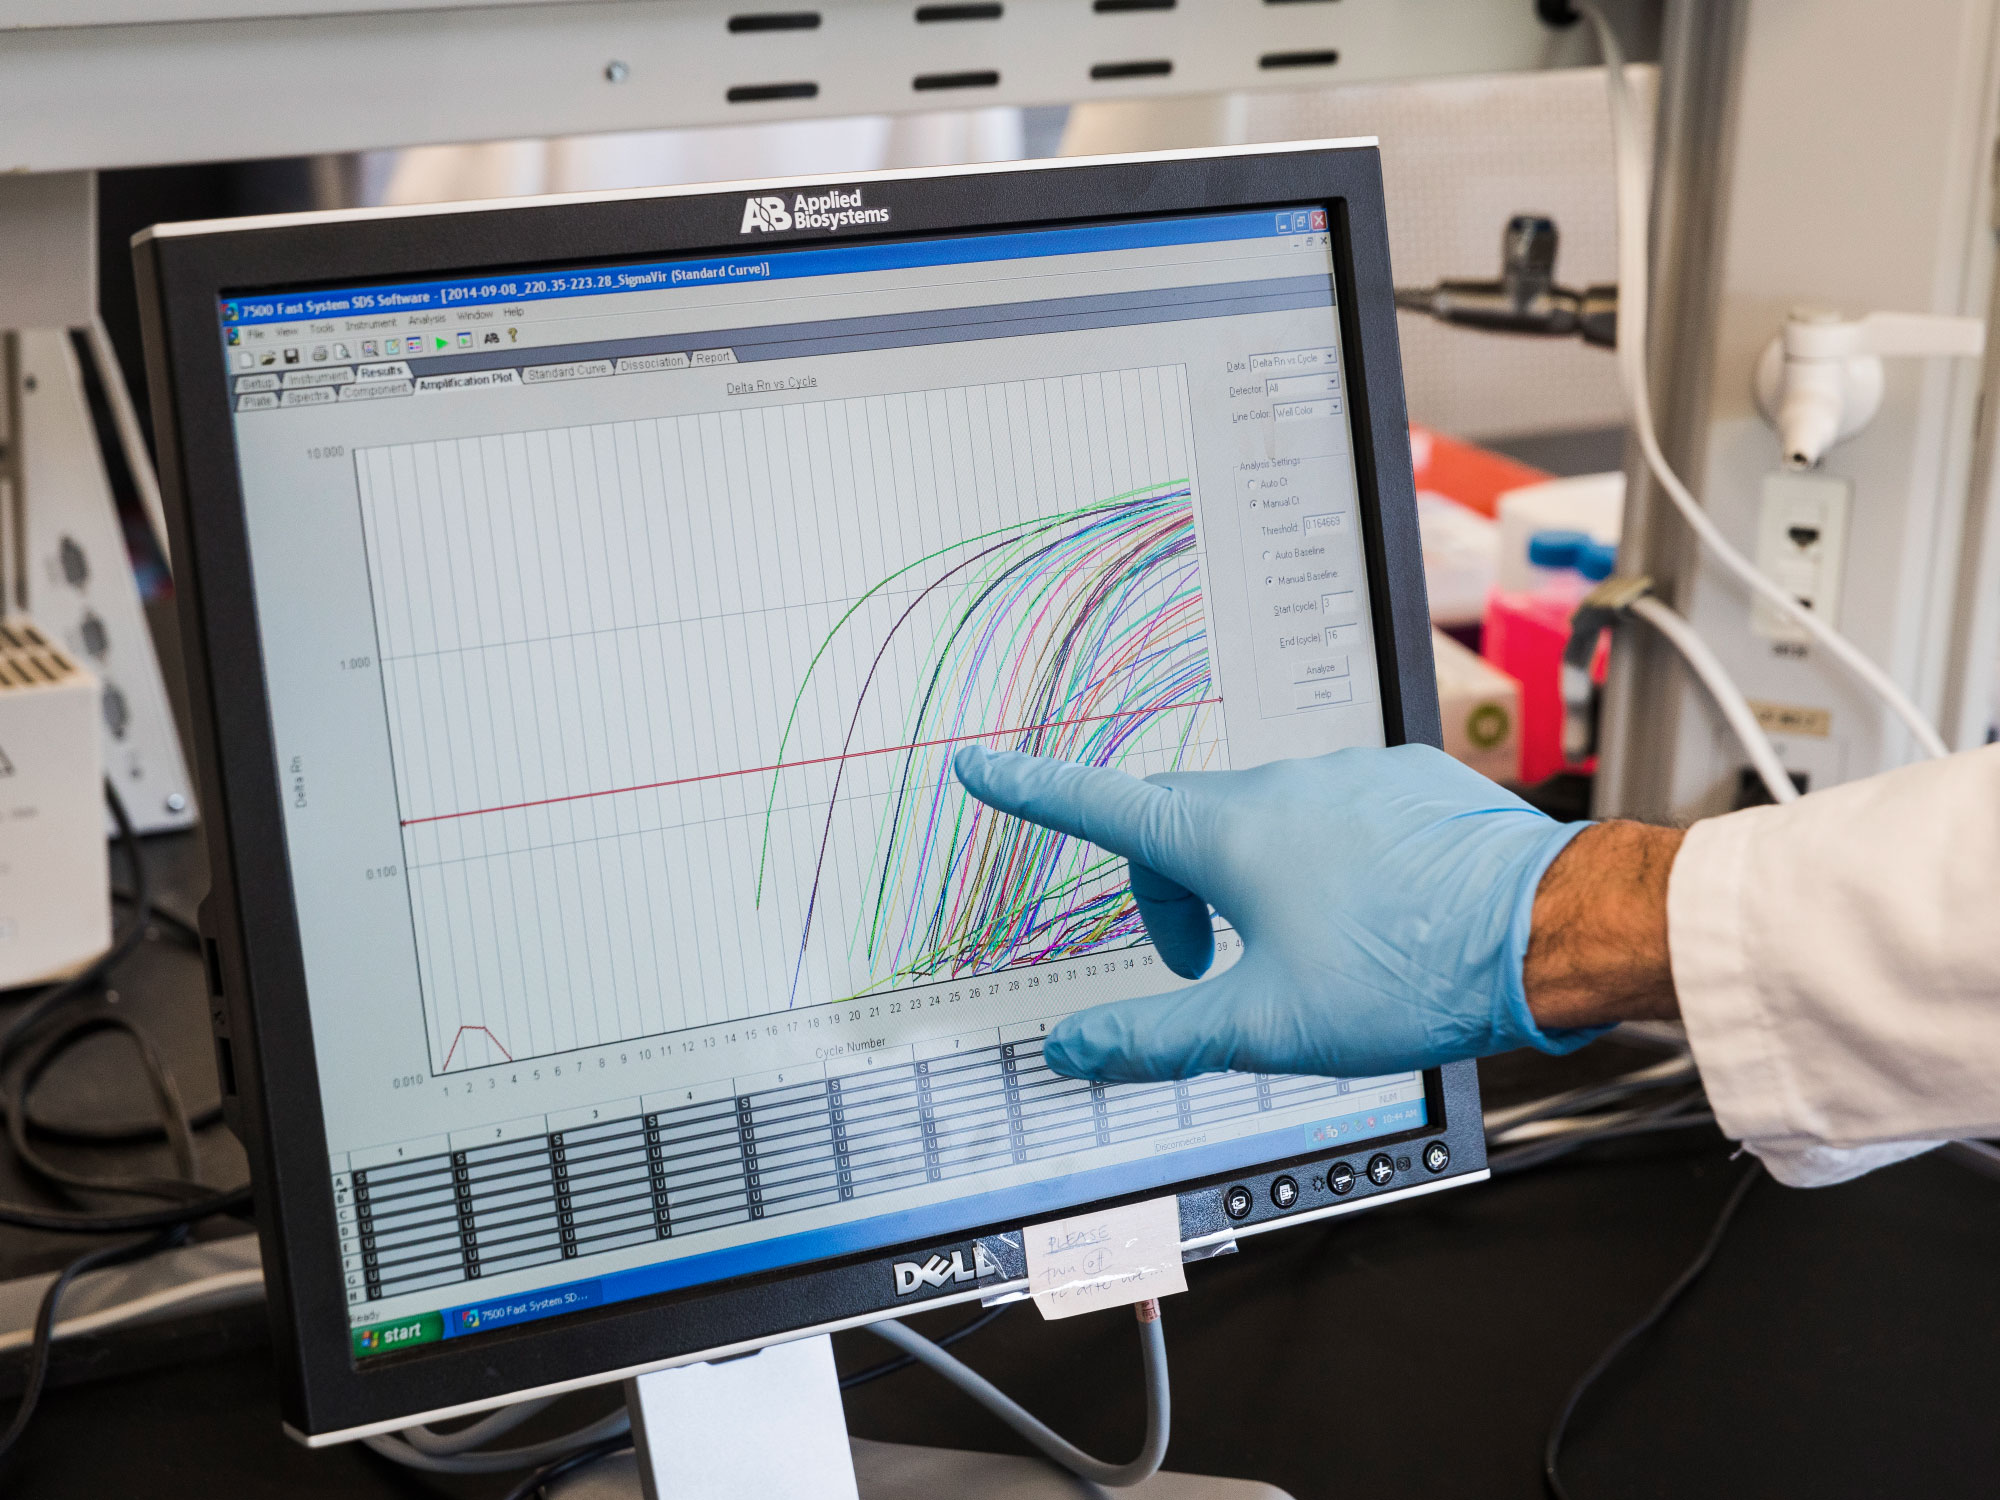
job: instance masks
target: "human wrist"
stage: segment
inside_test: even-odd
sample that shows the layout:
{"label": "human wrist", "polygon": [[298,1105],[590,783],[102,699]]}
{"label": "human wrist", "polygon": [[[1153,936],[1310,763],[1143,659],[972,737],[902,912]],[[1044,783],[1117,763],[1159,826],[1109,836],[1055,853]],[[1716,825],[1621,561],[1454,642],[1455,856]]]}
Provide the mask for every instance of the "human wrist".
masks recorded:
{"label": "human wrist", "polygon": [[1683,832],[1623,820],[1594,825],[1572,839],[1543,872],[1535,894],[1522,980],[1529,1010],[1537,1025],[1546,1031],[1602,1026],[1635,1019],[1670,1019],[1678,1016],[1667,938],[1666,901],[1669,875]]}

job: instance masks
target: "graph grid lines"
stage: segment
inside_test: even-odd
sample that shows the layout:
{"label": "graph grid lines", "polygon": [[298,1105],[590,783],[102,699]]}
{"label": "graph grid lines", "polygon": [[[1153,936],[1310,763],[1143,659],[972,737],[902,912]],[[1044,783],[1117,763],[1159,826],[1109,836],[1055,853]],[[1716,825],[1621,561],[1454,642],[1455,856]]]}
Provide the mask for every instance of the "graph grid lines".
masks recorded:
{"label": "graph grid lines", "polygon": [[1226,762],[1200,579],[1186,373],[1170,366],[370,448],[354,455],[433,1072],[524,1060],[1129,943],[1138,932],[1119,866],[1089,847],[991,816],[955,788],[948,758],[964,742],[1021,748],[1145,772]]}

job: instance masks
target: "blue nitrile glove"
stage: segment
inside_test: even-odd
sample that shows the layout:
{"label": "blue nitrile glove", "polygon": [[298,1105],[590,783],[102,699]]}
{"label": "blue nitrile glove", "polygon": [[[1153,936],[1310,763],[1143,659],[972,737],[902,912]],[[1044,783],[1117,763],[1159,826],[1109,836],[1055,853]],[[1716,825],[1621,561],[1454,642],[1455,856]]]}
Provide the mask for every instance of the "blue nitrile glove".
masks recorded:
{"label": "blue nitrile glove", "polygon": [[1551,1052],[1571,1051],[1599,1033],[1597,1028],[1543,1032],[1528,1010],[1522,979],[1533,901],[1542,874],[1583,824],[1558,824],[1475,772],[1427,746],[1347,750],[1240,771],[1160,774],[1143,781],[1114,770],[968,746],[954,757],[958,778],[981,801],[1125,856],[1138,909],[1165,965],[1187,979],[1204,974],[1214,958],[1211,906],[1245,941],[1240,960],[1216,977],[1168,994],[1108,1004],[1068,1017],[1048,1035],[1044,1056],[1056,1072],[1113,1082],[1173,1079],[1222,1070],[1357,1077],[1404,1071],[1529,1045]]}

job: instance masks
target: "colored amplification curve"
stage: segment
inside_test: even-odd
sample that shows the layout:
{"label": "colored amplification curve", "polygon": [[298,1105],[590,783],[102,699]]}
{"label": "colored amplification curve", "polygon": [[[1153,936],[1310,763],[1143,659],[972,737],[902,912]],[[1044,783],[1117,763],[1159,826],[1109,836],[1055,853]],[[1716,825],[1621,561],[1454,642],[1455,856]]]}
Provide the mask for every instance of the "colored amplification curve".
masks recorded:
{"label": "colored amplification curve", "polygon": [[[1190,485],[1176,479],[1052,518],[1024,522],[938,550],[881,581],[850,608],[819,645],[801,683],[784,739],[789,742],[808,683],[866,603],[895,584],[914,593],[876,647],[851,711],[824,820],[794,965],[793,1000],[812,944],[828,941],[821,918],[830,883],[854,880],[845,967],[864,981],[852,993],[1075,956],[1132,941],[1142,931],[1121,862],[1090,845],[993,812],[963,793],[949,769],[952,752],[967,742],[1148,773],[1219,766],[1224,754],[1200,582]],[[905,691],[901,751],[867,851],[836,848],[835,813],[869,696]],[[912,633],[928,632],[915,674],[891,666]],[[766,812],[765,849],[785,758],[782,744]]]}

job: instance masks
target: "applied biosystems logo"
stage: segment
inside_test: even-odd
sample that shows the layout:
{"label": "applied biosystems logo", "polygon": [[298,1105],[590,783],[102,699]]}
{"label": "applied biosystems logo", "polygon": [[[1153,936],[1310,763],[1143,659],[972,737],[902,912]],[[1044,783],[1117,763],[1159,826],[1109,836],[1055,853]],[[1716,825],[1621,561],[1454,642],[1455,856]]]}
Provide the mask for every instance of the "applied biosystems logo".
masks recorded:
{"label": "applied biosystems logo", "polygon": [[861,189],[846,191],[835,189],[819,194],[798,194],[789,202],[782,196],[763,196],[746,198],[739,233],[805,230],[836,231],[858,225],[887,224],[892,216],[888,208],[865,206]]}

